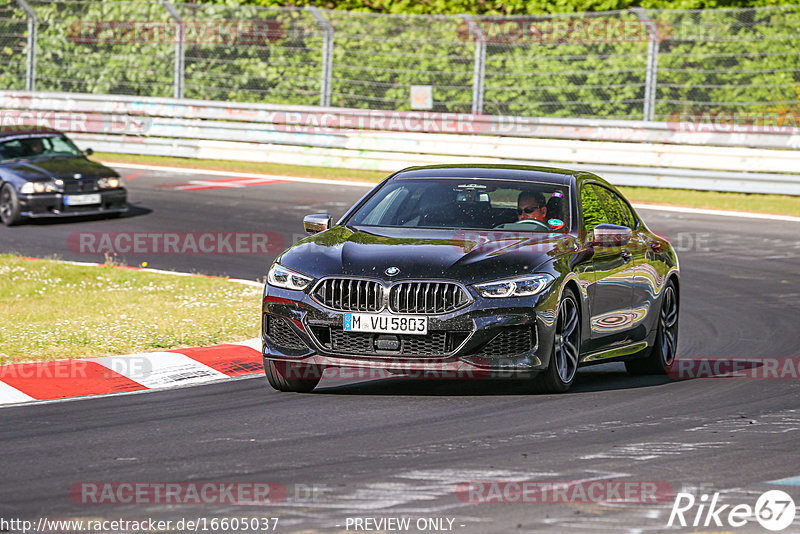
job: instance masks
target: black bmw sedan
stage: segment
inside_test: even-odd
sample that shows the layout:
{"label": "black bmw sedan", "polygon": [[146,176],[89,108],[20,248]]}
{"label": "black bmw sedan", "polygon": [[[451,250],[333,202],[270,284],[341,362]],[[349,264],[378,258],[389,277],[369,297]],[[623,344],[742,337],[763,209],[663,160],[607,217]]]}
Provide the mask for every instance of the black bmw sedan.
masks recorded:
{"label": "black bmw sedan", "polygon": [[458,376],[500,376],[527,379],[538,392],[565,392],[571,387],[579,366],[623,360],[630,374],[667,373],[673,364],[677,347],[680,274],[677,257],[669,242],[651,232],[627,200],[612,185],[594,174],[553,168],[495,165],[452,165],[409,168],[393,174],[368,193],[334,225],[327,214],[308,215],[303,223],[310,234],[277,257],[269,270],[263,296],[262,331],[265,372],[273,389],[306,393],[316,387],[325,368],[375,368],[394,373],[451,372]]}
{"label": "black bmw sedan", "polygon": [[2,128],[0,132],[0,220],[7,226],[18,224],[26,218],[57,217],[81,215],[116,215],[127,210],[126,201],[126,191],[118,174],[112,169],[86,158],[86,154],[81,151],[63,134],[54,130],[42,128]]}

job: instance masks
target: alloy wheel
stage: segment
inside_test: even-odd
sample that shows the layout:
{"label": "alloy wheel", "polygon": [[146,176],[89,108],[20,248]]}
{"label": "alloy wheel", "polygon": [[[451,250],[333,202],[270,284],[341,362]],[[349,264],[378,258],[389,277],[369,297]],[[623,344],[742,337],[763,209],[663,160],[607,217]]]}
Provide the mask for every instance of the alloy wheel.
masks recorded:
{"label": "alloy wheel", "polygon": [[661,356],[664,363],[667,366],[671,365],[676,355],[677,349],[677,334],[678,304],[674,289],[672,285],[668,285],[663,296],[663,300],[659,318],[661,336],[660,343]]}
{"label": "alloy wheel", "polygon": [[11,216],[12,210],[11,199],[11,195],[7,186],[0,191],[0,216],[4,220],[8,220]]}
{"label": "alloy wheel", "polygon": [[578,364],[580,339],[579,339],[578,316],[577,305],[571,296],[566,296],[559,306],[556,330],[555,345],[556,370],[562,382],[567,383],[571,382],[576,372]]}

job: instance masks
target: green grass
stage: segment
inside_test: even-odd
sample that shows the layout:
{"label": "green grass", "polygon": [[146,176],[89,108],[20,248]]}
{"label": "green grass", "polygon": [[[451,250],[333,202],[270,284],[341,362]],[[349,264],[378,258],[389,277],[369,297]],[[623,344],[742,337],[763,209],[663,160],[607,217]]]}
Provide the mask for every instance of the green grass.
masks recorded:
{"label": "green grass", "polygon": [[[800,216],[800,197],[784,195],[771,195],[701,191],[681,189],[666,189],[639,187],[620,187],[625,196],[634,203],[646,203],[710,209],[757,212],[773,214]],[[353,180],[377,183],[390,173],[383,172],[263,163],[240,162],[221,160],[205,160],[159,156],[147,156],[105,153],[96,153],[97,159],[112,163],[129,163],[227,171],[259,173],[338,180]]]}
{"label": "green grass", "polygon": [[206,346],[258,337],[260,316],[260,289],[231,282],[224,279],[167,275],[123,269],[111,266],[95,267],[70,265],[48,260],[31,260],[3,253],[0,257],[0,357],[0,364],[91,357],[161,350],[191,346]]}
{"label": "green grass", "polygon": [[720,210],[743,211],[796,216],[800,216],[800,196],[735,193],[691,190],[679,189],[664,189],[640,187],[621,187],[619,188],[628,199],[635,203],[667,205]]}

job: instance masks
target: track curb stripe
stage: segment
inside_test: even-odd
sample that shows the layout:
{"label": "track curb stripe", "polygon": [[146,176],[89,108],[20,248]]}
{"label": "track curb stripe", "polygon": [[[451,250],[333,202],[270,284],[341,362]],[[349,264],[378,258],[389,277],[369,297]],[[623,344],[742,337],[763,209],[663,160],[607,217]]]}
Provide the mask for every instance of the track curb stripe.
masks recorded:
{"label": "track curb stripe", "polygon": [[206,347],[177,350],[167,352],[178,352],[229,377],[236,377],[244,375],[263,372],[263,363],[261,351],[241,344],[229,344],[216,347]]}
{"label": "track curb stripe", "polygon": [[169,351],[112,356],[97,358],[14,364],[0,366],[0,406],[77,397],[93,396],[180,387],[262,373],[261,351],[256,348],[260,343],[258,337],[241,343],[179,349]]}
{"label": "track curb stripe", "polygon": [[49,400],[80,395],[96,395],[141,390],[146,388],[130,378],[90,360],[61,360],[38,363],[25,363],[8,365],[0,367],[0,381],[36,400]]}
{"label": "track curb stripe", "polygon": [[0,382],[0,405],[21,403],[34,401],[34,398],[1,381]]}

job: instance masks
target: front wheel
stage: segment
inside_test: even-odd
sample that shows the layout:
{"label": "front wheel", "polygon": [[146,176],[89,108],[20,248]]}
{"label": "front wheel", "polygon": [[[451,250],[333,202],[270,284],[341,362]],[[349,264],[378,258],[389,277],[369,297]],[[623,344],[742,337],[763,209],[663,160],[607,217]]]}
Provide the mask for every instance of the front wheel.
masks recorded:
{"label": "front wheel", "polygon": [[668,374],[674,363],[677,354],[679,306],[676,287],[671,279],[664,290],[661,307],[659,314],[656,337],[653,346],[645,350],[646,356],[632,359],[625,362],[625,367],[629,374],[634,375],[659,374],[659,375]]}
{"label": "front wheel", "polygon": [[0,191],[0,220],[7,226],[12,226],[18,224],[22,220],[20,203],[18,195],[14,187],[9,184],[5,184]]}
{"label": "front wheel", "polygon": [[574,382],[579,360],[581,336],[580,331],[580,319],[577,299],[571,290],[565,290],[558,308],[555,335],[551,357],[547,368],[534,378],[534,386],[537,391],[545,393],[559,393],[566,392]]}
{"label": "front wheel", "polygon": [[321,378],[323,369],[316,366],[288,361],[282,361],[265,360],[265,373],[269,383],[275,389],[279,391],[305,393],[312,391],[318,384]]}

